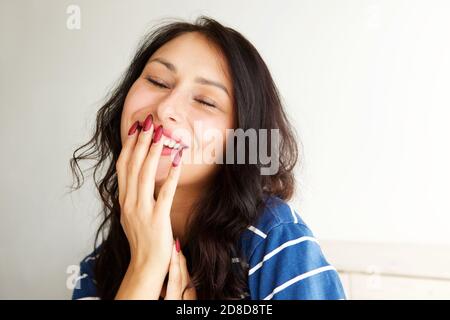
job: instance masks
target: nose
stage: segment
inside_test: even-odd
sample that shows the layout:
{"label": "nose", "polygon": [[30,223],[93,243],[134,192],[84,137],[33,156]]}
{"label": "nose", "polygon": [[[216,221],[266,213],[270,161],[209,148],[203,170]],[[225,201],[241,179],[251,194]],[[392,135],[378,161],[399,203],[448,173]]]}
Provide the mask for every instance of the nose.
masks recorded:
{"label": "nose", "polygon": [[163,126],[169,126],[174,124],[181,123],[185,119],[186,113],[186,104],[183,97],[180,93],[174,92],[169,93],[158,105],[156,111],[158,117],[160,121]]}

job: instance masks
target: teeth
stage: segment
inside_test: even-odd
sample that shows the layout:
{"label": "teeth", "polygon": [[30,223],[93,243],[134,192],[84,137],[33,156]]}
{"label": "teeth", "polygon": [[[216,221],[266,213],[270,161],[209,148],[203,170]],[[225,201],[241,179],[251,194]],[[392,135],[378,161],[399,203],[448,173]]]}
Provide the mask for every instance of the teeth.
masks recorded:
{"label": "teeth", "polygon": [[180,144],[176,143],[174,140],[170,139],[166,139],[163,143],[163,145],[168,147],[171,148],[178,149],[180,146]]}

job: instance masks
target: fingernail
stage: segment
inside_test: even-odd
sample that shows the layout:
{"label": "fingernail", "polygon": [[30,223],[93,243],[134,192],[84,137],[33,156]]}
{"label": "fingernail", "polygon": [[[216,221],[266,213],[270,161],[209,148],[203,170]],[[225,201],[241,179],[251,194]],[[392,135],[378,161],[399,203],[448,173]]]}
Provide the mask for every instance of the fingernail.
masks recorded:
{"label": "fingernail", "polygon": [[153,143],[157,143],[161,138],[162,137],[163,129],[162,125],[158,127],[155,132],[153,138]]}
{"label": "fingernail", "polygon": [[174,158],[173,162],[173,166],[176,167],[179,165],[182,155],[183,151],[184,148],[181,148],[177,153]]}
{"label": "fingernail", "polygon": [[145,120],[143,126],[143,131],[148,131],[150,128],[153,122],[153,118],[151,114],[149,114]]}
{"label": "fingernail", "polygon": [[181,248],[180,247],[180,243],[178,237],[176,239],[176,251],[179,252],[180,252]]}
{"label": "fingernail", "polygon": [[130,128],[128,134],[129,136],[134,134],[136,131],[138,127],[139,123],[137,120]]}

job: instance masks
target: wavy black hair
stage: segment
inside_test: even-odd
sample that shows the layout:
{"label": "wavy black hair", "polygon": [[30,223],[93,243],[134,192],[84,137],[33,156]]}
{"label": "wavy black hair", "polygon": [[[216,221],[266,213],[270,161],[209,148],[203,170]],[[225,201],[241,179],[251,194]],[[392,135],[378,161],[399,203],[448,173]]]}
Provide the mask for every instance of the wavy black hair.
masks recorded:
{"label": "wavy black hair", "polygon": [[[70,163],[74,178],[72,191],[80,188],[84,182],[83,170],[79,166],[80,160],[94,160],[95,164],[88,169],[95,168],[93,176],[96,187],[103,203],[102,210],[103,219],[97,231],[94,246],[97,251],[94,273],[98,296],[103,299],[114,299],[130,262],[130,251],[127,239],[120,223],[120,206],[118,200],[118,184],[115,165],[122,148],[120,132],[121,115],[125,99],[131,86],[140,75],[148,60],[157,49],[178,36],[190,32],[198,32],[219,48],[227,63],[233,88],[233,104],[236,127],[244,129],[278,129],[280,138],[278,151],[279,171],[272,175],[260,175],[262,165],[259,161],[255,164],[221,164],[212,184],[197,201],[187,225],[186,243],[183,250],[188,262],[188,269],[199,299],[239,299],[248,296],[247,278],[248,266],[243,259],[241,264],[231,263],[233,257],[242,257],[238,239],[246,228],[256,220],[263,210],[265,196],[276,196],[287,201],[293,196],[295,183],[293,171],[298,159],[299,150],[293,129],[283,109],[280,96],[265,62],[252,44],[240,33],[210,18],[202,16],[193,23],[173,21],[157,27],[142,40],[131,63],[116,87],[111,91],[104,104],[97,113],[95,131],[91,139],[74,151]],[[248,152],[248,142],[245,146]]]}

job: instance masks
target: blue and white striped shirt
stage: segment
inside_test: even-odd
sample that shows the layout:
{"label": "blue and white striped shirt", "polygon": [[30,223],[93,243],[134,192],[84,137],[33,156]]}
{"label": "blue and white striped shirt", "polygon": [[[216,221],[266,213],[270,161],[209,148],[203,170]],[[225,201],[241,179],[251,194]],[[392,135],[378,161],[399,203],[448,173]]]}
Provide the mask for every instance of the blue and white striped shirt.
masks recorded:
{"label": "blue and white striped shirt", "polygon": [[[248,284],[249,298],[253,300],[260,300],[281,299],[285,300],[324,299],[345,299],[344,291],[338,274],[334,267],[328,263],[317,241],[311,231],[298,214],[289,204],[277,197],[270,197],[266,202],[266,206],[262,214],[256,222],[243,232],[240,239],[241,252],[249,267]],[[93,275],[93,264],[96,256],[92,253],[81,262],[79,282],[73,292],[72,299],[91,298],[96,296],[95,281]],[[237,256],[231,262],[238,262]]]}
{"label": "blue and white striped shirt", "polygon": [[344,291],[337,272],[334,267],[330,265],[324,256],[318,243],[311,231],[292,207],[278,197],[271,197],[266,202],[266,208],[255,225],[248,228],[241,237],[241,244],[245,256],[249,264],[249,275],[248,282],[251,300],[263,300],[278,299],[282,300],[327,299],[345,299]]}

